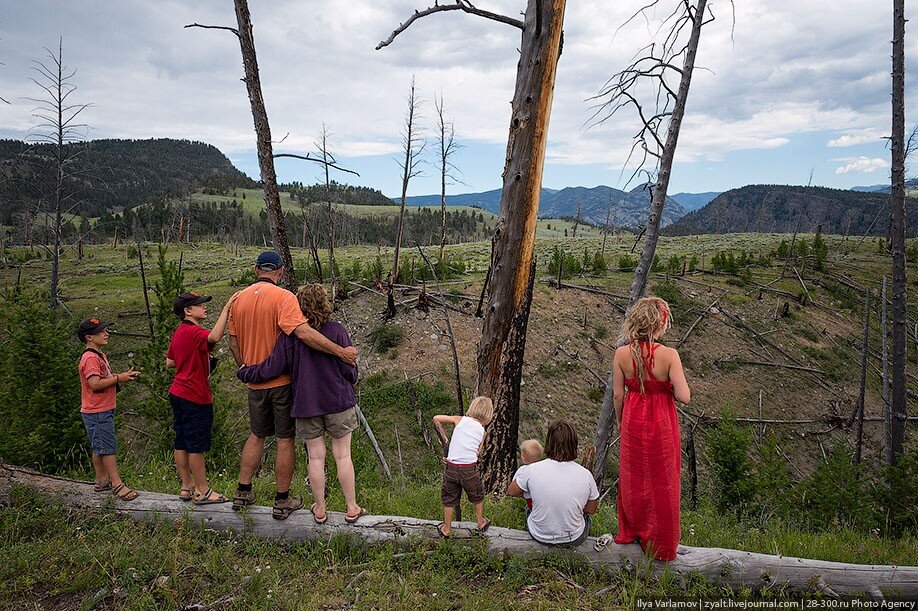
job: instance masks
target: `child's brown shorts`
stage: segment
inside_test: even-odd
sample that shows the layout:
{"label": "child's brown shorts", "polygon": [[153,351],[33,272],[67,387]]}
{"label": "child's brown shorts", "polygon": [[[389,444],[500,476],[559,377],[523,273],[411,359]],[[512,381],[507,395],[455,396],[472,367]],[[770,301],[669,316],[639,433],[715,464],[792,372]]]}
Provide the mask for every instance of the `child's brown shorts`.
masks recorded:
{"label": "child's brown shorts", "polygon": [[445,466],[443,482],[441,492],[441,499],[444,507],[457,507],[460,503],[462,490],[465,490],[468,500],[474,504],[483,501],[485,495],[479,474],[477,464],[465,465],[455,465],[448,462]]}

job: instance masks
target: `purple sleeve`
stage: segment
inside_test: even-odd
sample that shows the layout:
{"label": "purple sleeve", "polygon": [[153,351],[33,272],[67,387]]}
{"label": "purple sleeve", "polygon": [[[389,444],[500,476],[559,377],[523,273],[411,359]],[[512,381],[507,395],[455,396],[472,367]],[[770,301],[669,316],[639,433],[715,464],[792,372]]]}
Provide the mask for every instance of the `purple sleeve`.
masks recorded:
{"label": "purple sleeve", "polygon": [[[358,377],[358,366],[345,363],[339,359],[338,362],[340,371],[345,379],[352,384],[356,384]],[[337,332],[334,341],[342,347],[348,347],[352,346],[352,341],[347,331],[343,325],[337,324]]]}
{"label": "purple sleeve", "polygon": [[268,381],[276,378],[290,369],[290,354],[288,349],[289,338],[282,334],[279,338],[271,355],[260,364],[242,367],[237,372],[237,376],[243,383],[256,383]]}

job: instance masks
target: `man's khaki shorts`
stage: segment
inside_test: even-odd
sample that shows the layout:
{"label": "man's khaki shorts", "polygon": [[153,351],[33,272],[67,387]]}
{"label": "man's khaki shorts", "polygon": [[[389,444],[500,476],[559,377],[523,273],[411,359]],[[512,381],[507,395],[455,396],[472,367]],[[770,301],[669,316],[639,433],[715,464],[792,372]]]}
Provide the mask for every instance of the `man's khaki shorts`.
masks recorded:
{"label": "man's khaki shorts", "polygon": [[291,386],[288,384],[277,387],[258,390],[249,390],[248,399],[250,430],[257,437],[264,438],[274,435],[280,439],[294,438],[295,434],[294,420],[290,415],[293,397]]}
{"label": "man's khaki shorts", "polygon": [[353,407],[340,412],[307,418],[296,418],[296,435],[305,439],[313,439],[324,436],[326,433],[333,438],[341,438],[355,430],[358,425],[355,407]]}

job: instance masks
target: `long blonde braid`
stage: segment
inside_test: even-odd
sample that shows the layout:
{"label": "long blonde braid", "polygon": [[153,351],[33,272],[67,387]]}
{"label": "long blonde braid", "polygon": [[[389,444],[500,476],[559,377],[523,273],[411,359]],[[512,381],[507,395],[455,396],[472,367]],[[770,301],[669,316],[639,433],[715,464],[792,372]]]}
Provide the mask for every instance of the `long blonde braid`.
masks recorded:
{"label": "long blonde braid", "polygon": [[654,296],[647,296],[636,301],[627,313],[619,337],[619,344],[628,344],[636,369],[642,394],[644,390],[644,382],[648,376],[644,364],[644,350],[640,341],[648,342],[647,352],[651,349],[649,343],[661,336],[667,331],[671,324],[671,317],[669,305],[665,300]]}

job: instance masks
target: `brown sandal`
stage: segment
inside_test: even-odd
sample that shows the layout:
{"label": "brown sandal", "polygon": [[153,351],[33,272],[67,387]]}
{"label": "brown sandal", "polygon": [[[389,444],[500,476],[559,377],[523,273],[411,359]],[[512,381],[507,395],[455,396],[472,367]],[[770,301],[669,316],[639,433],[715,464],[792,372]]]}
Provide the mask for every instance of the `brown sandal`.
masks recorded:
{"label": "brown sandal", "polygon": [[193,488],[183,486],[180,490],[180,493],[178,494],[179,500],[185,502],[193,500],[194,492]]}
{"label": "brown sandal", "polygon": [[212,488],[208,488],[206,492],[199,495],[195,495],[193,502],[196,505],[200,505],[217,504],[229,502],[230,500],[223,495],[214,491]]}
{"label": "brown sandal", "polygon": [[112,494],[122,501],[127,502],[135,500],[139,495],[138,491],[128,488],[123,482],[112,490]]}
{"label": "brown sandal", "polygon": [[349,515],[345,514],[345,522],[349,524],[356,524],[361,517],[369,514],[367,509],[361,507],[359,511],[356,515]]}

